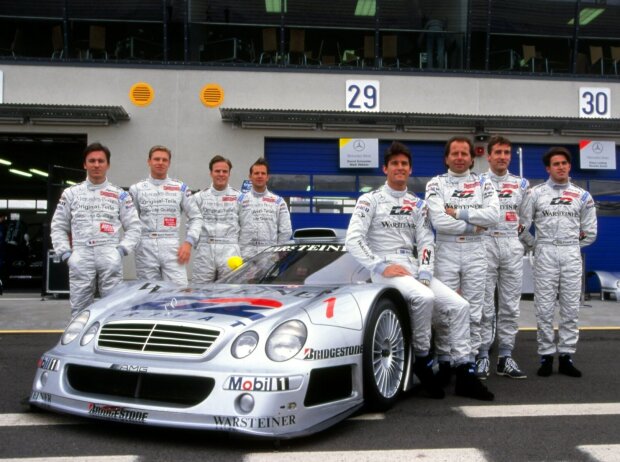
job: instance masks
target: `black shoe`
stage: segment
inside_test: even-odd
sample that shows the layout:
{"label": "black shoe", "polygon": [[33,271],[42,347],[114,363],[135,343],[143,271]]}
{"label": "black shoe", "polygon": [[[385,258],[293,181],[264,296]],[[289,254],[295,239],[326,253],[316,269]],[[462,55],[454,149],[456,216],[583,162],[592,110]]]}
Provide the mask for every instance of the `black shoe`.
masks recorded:
{"label": "black shoe", "polygon": [[543,377],[549,377],[552,373],[553,359],[552,355],[541,355],[540,365],[541,364],[537,372],[537,375]]}
{"label": "black shoe", "polygon": [[475,364],[464,364],[456,367],[456,376],[455,395],[462,396],[484,401],[490,401],[494,400],[494,394],[488,390],[486,386],[475,376]]}
{"label": "black shoe", "polygon": [[436,375],[437,380],[441,387],[445,387],[449,385],[451,381],[452,371],[452,367],[449,361],[438,361],[438,371]]}
{"label": "black shoe", "polygon": [[571,356],[568,354],[561,354],[559,357],[559,373],[569,376],[574,377],[581,377],[582,373],[574,366]]}
{"label": "black shoe", "polygon": [[420,381],[423,388],[432,399],[442,399],[445,397],[445,393],[440,383],[434,374],[432,368],[433,361],[430,355],[425,356],[416,356],[413,371]]}
{"label": "black shoe", "polygon": [[498,362],[496,370],[497,375],[506,376],[510,378],[517,379],[523,379],[527,378],[526,374],[520,370],[516,362],[512,357],[508,356],[498,357]]}

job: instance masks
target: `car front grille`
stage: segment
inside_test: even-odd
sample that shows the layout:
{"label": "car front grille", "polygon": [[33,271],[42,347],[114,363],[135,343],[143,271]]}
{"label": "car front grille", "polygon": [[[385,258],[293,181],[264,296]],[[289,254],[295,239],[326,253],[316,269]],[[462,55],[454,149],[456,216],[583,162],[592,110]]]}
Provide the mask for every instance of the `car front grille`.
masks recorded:
{"label": "car front grille", "polygon": [[146,372],[134,372],[112,369],[69,364],[66,371],[68,384],[75,390],[79,392],[113,399],[130,400],[132,404],[150,404],[155,403],[174,406],[194,406],[207,399],[214,387],[215,382],[214,378],[164,374],[151,374],[145,366]]}
{"label": "car front grille", "polygon": [[112,322],[103,326],[100,332],[98,340],[98,348],[107,350],[126,351],[136,353],[177,355],[193,357],[204,355],[221,334],[219,330],[168,322]]}

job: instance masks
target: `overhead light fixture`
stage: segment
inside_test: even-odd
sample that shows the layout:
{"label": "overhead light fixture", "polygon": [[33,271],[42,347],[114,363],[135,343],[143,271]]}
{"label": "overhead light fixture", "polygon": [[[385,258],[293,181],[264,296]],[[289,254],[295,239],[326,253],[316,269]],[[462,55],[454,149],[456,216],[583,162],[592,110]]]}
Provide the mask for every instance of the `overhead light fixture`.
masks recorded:
{"label": "overhead light fixture", "polygon": [[14,174],[26,177],[31,177],[34,176],[30,173],[15,169],[12,168],[8,171]]}
{"label": "overhead light fixture", "polygon": [[60,117],[58,118],[30,118],[30,122],[35,125],[65,125],[88,126],[108,126],[110,123],[109,119],[105,118],[99,119],[73,118],[64,118]]}
{"label": "overhead light fixture", "polygon": [[475,127],[461,127],[439,126],[427,126],[407,125],[403,127],[403,132],[424,133],[439,133],[468,134],[474,134],[476,131]]}
{"label": "overhead light fixture", "polygon": [[351,124],[343,123],[325,123],[321,125],[324,131],[333,131],[346,130],[351,131],[374,132],[393,132],[397,131],[397,126],[390,124],[363,124],[349,123]]}
{"label": "overhead light fixture", "polygon": [[287,11],[287,0],[265,0],[265,4],[266,12],[269,13],[281,13],[283,8],[285,14]]}
{"label": "overhead light fixture", "polygon": [[563,129],[559,131],[562,136],[566,136],[581,137],[589,139],[601,139],[595,137],[617,137],[620,135],[620,131],[608,130],[593,130],[571,129]]}
{"label": "overhead light fixture", "polygon": [[248,129],[252,128],[257,129],[284,129],[311,130],[315,130],[317,127],[316,123],[294,122],[272,122],[250,121],[241,121],[241,128],[244,128]]}
{"label": "overhead light fixture", "polygon": [[0,164],[9,166],[12,165],[12,162],[7,160],[3,159],[0,158]]}
{"label": "overhead light fixture", "polygon": [[496,128],[490,127],[486,127],[486,132],[491,135],[521,135],[525,136],[530,135],[542,135],[549,136],[555,134],[555,129],[551,128],[530,128],[526,127],[524,128],[500,127]]}
{"label": "overhead light fixture", "polygon": [[0,118],[0,124],[2,124],[21,125],[25,123],[25,121],[24,117],[19,117],[3,116],[1,117]]}
{"label": "overhead light fixture", "polygon": [[[605,8],[584,8],[580,10],[579,19],[579,25],[584,26],[592,22],[605,11]],[[568,23],[568,25],[574,25],[574,17]]]}
{"label": "overhead light fixture", "polygon": [[72,186],[78,184],[75,182],[70,180],[66,180],[65,183]]}
{"label": "overhead light fixture", "polygon": [[43,177],[47,177],[49,176],[47,172],[42,171],[35,168],[30,168],[29,170],[30,172]]}
{"label": "overhead light fixture", "polygon": [[357,0],[354,15],[357,16],[376,16],[376,0]]}

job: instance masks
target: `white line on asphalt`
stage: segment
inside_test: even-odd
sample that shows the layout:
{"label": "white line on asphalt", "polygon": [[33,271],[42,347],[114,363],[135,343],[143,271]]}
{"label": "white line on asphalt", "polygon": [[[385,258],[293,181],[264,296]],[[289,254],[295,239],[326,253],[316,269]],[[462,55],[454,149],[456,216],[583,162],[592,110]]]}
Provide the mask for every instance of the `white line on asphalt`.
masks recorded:
{"label": "white line on asphalt", "polygon": [[571,404],[550,404],[516,405],[476,406],[460,406],[462,407],[453,408],[471,418],[485,418],[536,417],[559,416],[569,416],[616,415],[620,414],[620,403],[573,403]]}
{"label": "white line on asphalt", "polygon": [[136,462],[140,460],[140,456],[130,455],[125,455],[123,456],[78,456],[72,457],[68,456],[62,457],[53,457],[31,458],[12,458],[0,459],[0,462],[77,462],[75,461],[84,462]]}
{"label": "white line on asphalt", "polygon": [[364,414],[349,418],[348,420],[384,420],[385,418],[385,414],[381,413],[366,413],[368,414]]}
{"label": "white line on asphalt", "polygon": [[404,450],[385,450],[351,451],[309,452],[287,452],[251,453],[243,456],[242,462],[289,462],[293,460],[297,462],[388,462],[410,462],[418,459],[436,462],[452,462],[456,460],[460,462],[483,462],[487,461],[483,451],[473,448],[451,448],[447,449],[426,449]]}
{"label": "white line on asphalt", "polygon": [[87,420],[73,418],[69,416],[64,416],[42,413],[14,413],[12,414],[0,414],[0,427],[19,426],[31,426],[54,425],[80,424],[89,423]]}
{"label": "white line on asphalt", "polygon": [[616,462],[620,461],[620,445],[616,444],[612,444],[610,445],[585,445],[577,446],[577,449],[590,456],[594,460],[601,462]]}

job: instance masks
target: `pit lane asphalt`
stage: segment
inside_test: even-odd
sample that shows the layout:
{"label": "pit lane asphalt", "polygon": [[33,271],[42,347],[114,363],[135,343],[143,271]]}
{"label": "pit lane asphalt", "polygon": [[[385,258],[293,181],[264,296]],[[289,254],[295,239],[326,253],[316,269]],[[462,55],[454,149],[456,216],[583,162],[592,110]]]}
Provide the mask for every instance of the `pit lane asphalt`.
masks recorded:
{"label": "pit lane asphalt", "polygon": [[[477,448],[491,461],[556,460],[593,460],[576,448],[580,445],[620,445],[620,415],[492,418],[468,418],[457,410],[461,406],[487,406],[574,403],[619,403],[620,397],[618,390],[618,352],[620,348],[620,302],[602,301],[595,297],[582,305],[580,323],[582,331],[575,363],[585,373],[582,379],[574,379],[556,374],[549,378],[536,377],[538,358],[536,354],[535,321],[533,300],[524,299],[521,304],[522,314],[514,357],[528,375],[528,379],[516,381],[492,375],[486,383],[496,396],[494,403],[483,403],[457,397],[450,388],[446,400],[434,401],[410,392],[380,420],[347,420],[317,435],[281,443],[278,447],[268,441],[249,440],[217,433],[147,427],[83,420],[67,425],[0,427],[0,459],[14,457],[73,457],[123,455],[138,455],[140,461],[163,460],[242,461],[247,454],[259,452],[269,456],[274,450],[295,453],[300,457],[318,451],[347,451],[347,460],[367,460],[364,455],[367,450]],[[38,357],[58,341],[60,332],[68,321],[70,312],[68,299],[48,297],[43,299],[36,293],[8,293],[0,299],[0,414],[29,415],[29,407],[21,402],[29,395]]]}
{"label": "pit lane asphalt", "polygon": [[[271,441],[246,439],[219,433],[139,426],[58,416],[68,422],[64,425],[22,426],[0,426],[0,459],[70,457],[80,461],[89,456],[135,455],[139,461],[216,461],[247,462],[246,455],[259,453],[265,456],[288,454],[289,460],[305,461],[315,452],[345,454],[339,461],[394,461],[387,456],[368,457],[366,451],[410,450],[442,450],[454,448],[474,448],[484,455],[484,460],[502,462],[541,461],[546,460],[579,461],[594,460],[577,448],[583,445],[620,445],[620,414],[608,415],[471,418],[458,409],[462,406],[471,406],[484,410],[506,405],[584,404],[593,403],[619,403],[617,354],[620,349],[620,330],[591,330],[582,332],[575,361],[584,373],[584,377],[577,379],[555,374],[547,378],[536,377],[537,360],[535,331],[520,331],[514,357],[529,376],[526,380],[517,380],[491,375],[486,382],[497,398],[493,403],[480,402],[455,396],[451,386],[444,400],[432,400],[410,391],[380,420],[349,419],[311,437],[282,441],[278,447]],[[0,420],[4,414],[17,414],[41,419],[55,414],[31,414],[21,400],[29,395],[38,357],[58,341],[58,334],[0,334]],[[462,457],[466,450],[459,449],[459,457],[441,460],[473,460]],[[618,460],[618,450],[610,458],[601,460]],[[425,460],[437,460],[427,456]]]}
{"label": "pit lane asphalt", "polygon": [[[33,292],[6,292],[0,299],[0,333],[5,331],[42,332],[63,330],[70,318],[70,307],[68,298],[59,298],[51,296],[42,297],[38,294]],[[613,300],[602,301],[597,293],[592,295],[581,304],[579,326],[583,329],[620,329],[620,302]],[[520,329],[536,329],[536,323],[533,300],[531,295],[525,295],[521,302],[521,314],[519,322]]]}

